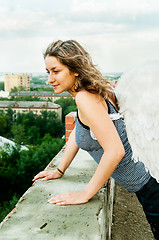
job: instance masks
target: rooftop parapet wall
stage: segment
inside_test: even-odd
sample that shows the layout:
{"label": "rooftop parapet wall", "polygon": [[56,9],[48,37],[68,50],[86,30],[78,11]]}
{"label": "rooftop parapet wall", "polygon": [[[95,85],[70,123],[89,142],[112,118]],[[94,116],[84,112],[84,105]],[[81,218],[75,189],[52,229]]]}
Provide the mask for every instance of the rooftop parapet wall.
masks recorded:
{"label": "rooftop parapet wall", "polygon": [[[113,190],[114,182],[112,179],[100,190],[98,194],[91,199],[88,203],[80,205],[61,206],[53,205],[47,202],[51,197],[59,193],[71,191],[76,191],[84,189],[92,176],[97,166],[90,156],[84,151],[80,150],[63,177],[55,180],[43,181],[40,179],[36,181],[34,185],[30,187],[17,203],[16,208],[6,222],[5,220],[0,231],[0,240],[53,240],[87,240],[85,239],[94,240],[103,240],[110,239],[111,221],[113,201]],[[46,169],[48,170],[53,169],[49,166],[58,165],[64,150],[62,150],[53,160]]]}
{"label": "rooftop parapet wall", "polygon": [[[105,185],[88,203],[79,205],[61,206],[52,205],[47,202],[51,197],[64,192],[83,190],[91,178],[96,169],[97,165],[87,152],[80,150],[79,151],[75,158],[63,177],[55,180],[43,181],[40,179],[35,182],[21,198],[17,204],[15,209],[11,212],[1,224],[0,235],[0,240],[69,240],[111,240],[111,230],[113,206],[114,190],[114,180],[111,178]],[[66,134],[66,141],[75,125],[76,119],[76,113],[72,112],[66,116],[66,129],[68,136]],[[64,150],[63,148],[54,159],[50,163],[45,170],[51,170],[52,166],[57,167],[63,154]]]}

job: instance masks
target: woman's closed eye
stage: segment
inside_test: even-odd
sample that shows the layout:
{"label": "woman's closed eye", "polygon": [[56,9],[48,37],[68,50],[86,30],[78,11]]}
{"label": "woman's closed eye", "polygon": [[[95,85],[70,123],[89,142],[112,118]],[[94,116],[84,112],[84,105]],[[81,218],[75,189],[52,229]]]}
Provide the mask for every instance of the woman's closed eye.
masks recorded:
{"label": "woman's closed eye", "polygon": [[[53,74],[58,74],[59,72],[59,70],[55,70],[54,69]],[[49,75],[51,73],[48,71],[45,72]]]}
{"label": "woman's closed eye", "polygon": [[59,71],[58,70],[54,70],[54,72],[56,75]]}

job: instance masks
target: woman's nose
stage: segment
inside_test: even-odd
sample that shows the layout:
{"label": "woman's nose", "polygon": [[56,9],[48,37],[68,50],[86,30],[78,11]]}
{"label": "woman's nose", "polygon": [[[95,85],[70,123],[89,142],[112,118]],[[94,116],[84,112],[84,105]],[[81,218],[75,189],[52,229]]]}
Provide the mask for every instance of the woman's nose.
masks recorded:
{"label": "woman's nose", "polygon": [[49,74],[48,79],[48,83],[51,83],[55,81],[55,80],[52,74]]}

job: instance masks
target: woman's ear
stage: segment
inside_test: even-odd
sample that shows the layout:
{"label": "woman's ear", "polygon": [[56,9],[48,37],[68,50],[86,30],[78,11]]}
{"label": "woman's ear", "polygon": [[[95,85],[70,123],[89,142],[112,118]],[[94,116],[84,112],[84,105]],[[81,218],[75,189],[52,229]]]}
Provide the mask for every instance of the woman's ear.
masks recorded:
{"label": "woman's ear", "polygon": [[80,75],[77,73],[75,73],[76,78],[78,76]]}

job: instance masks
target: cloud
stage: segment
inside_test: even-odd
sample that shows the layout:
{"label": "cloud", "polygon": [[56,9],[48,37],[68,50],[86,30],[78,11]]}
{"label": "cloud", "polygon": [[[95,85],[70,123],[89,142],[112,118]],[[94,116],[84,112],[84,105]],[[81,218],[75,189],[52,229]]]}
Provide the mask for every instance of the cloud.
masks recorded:
{"label": "cloud", "polygon": [[80,0],[73,0],[72,2],[72,6],[71,8],[72,12],[78,13],[79,11],[85,14],[89,14],[91,13],[92,15],[105,13],[105,14],[117,16],[122,18],[123,17],[133,17],[136,15],[143,14],[147,14],[151,13],[158,12],[159,3],[158,0],[152,0],[151,2],[148,0],[139,0],[141,1],[136,0],[130,1],[132,0],[119,0],[121,1],[115,0],[102,0],[98,1],[94,0],[86,0],[88,1]]}
{"label": "cloud", "polygon": [[138,31],[144,28],[157,28],[159,23],[158,11],[156,14],[156,10],[159,4],[156,0],[152,0],[150,4],[147,0],[135,1],[132,2],[123,0],[118,1],[116,0],[102,0],[98,1],[94,0],[79,0],[65,1],[60,0],[57,2],[48,0],[42,1],[33,0],[31,1],[22,0],[24,1],[13,0],[12,4],[0,6],[0,36],[4,38],[17,37],[38,37],[40,36],[47,37],[51,35],[55,36],[59,36],[63,35],[65,37],[72,35],[76,36],[83,35],[98,35],[98,34],[114,32],[115,34],[128,31]]}
{"label": "cloud", "polygon": [[67,32],[72,32],[76,35],[78,30],[79,34],[77,35],[89,35],[89,34],[97,36],[98,34],[107,33],[107,34],[112,33],[116,35],[122,33],[120,32],[127,33],[141,31],[145,29],[149,31],[152,29],[158,30],[159,20],[159,1],[153,0],[150,2],[147,0],[143,0],[139,1],[137,0],[131,1],[119,0],[102,0],[98,1],[94,0],[90,0],[86,1],[82,0],[73,0],[71,6],[70,11],[63,12],[58,19],[58,21],[61,21]]}
{"label": "cloud", "polygon": [[25,9],[22,12],[21,9],[16,9],[15,11],[11,11],[11,9],[4,8],[2,9],[1,7],[0,12],[0,36],[5,38],[6,37],[26,37],[35,36],[39,35],[48,28],[49,28],[49,30],[52,25],[56,24],[56,19],[54,18],[48,19],[45,12],[39,11],[33,11]]}
{"label": "cloud", "polygon": [[122,71],[128,65],[135,61],[140,61],[146,58],[151,58],[157,56],[157,48],[159,40],[159,0],[119,0],[57,0],[59,1],[51,0],[11,0],[0,0],[0,41],[1,63],[0,62],[1,72],[4,69],[21,69],[30,71],[43,69],[42,51],[51,41],[59,39],[74,39],[80,42],[90,52],[92,56],[102,69],[107,71]]}

